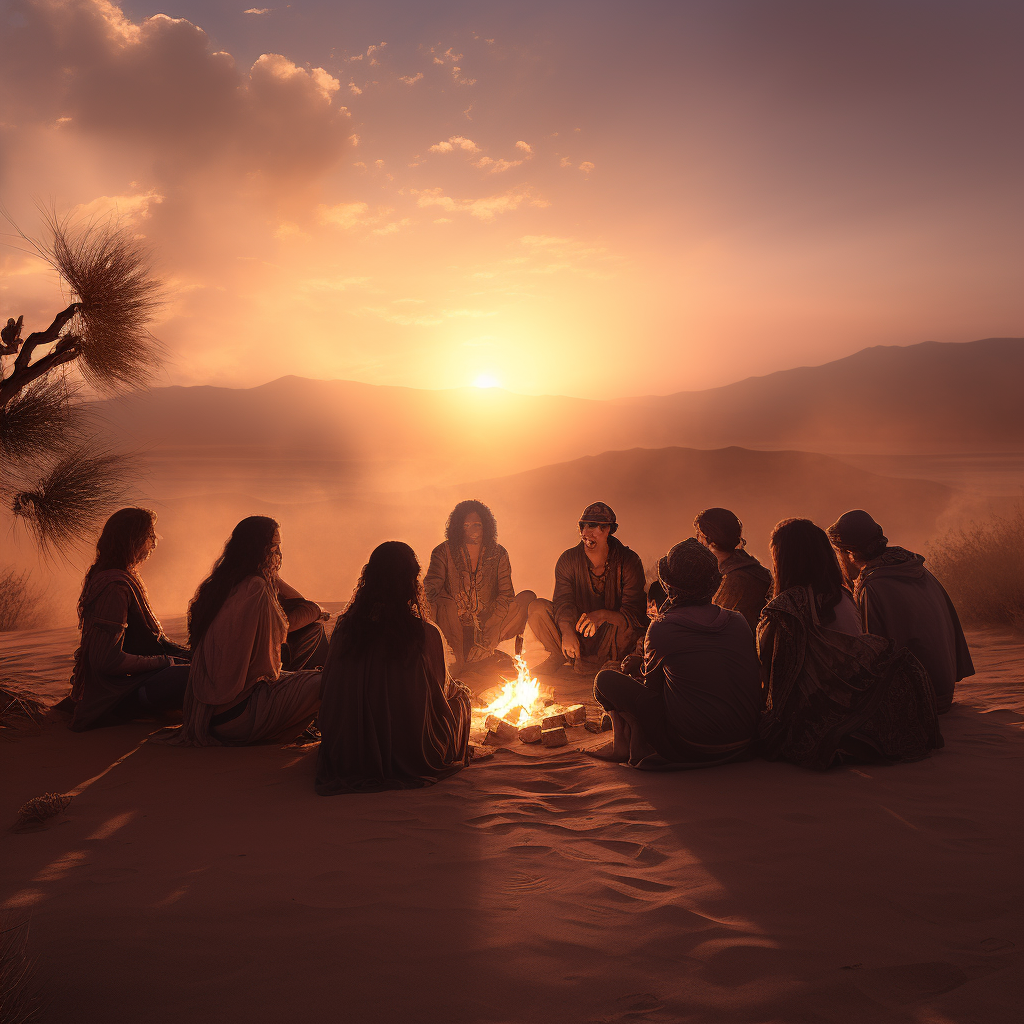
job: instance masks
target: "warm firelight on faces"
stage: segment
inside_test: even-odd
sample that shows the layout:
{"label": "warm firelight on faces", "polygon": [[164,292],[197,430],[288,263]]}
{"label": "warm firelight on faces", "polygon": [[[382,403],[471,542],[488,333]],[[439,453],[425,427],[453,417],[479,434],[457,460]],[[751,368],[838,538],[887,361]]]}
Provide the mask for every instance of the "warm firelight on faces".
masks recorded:
{"label": "warm firelight on faces", "polygon": [[482,373],[477,376],[473,382],[473,387],[484,389],[501,387],[500,382],[493,374],[487,373]]}

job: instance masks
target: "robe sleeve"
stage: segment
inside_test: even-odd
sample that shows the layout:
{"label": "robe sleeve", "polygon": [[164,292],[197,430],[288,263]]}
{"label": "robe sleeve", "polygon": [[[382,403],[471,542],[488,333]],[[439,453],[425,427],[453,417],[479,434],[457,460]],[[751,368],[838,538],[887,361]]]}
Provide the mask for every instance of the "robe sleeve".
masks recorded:
{"label": "robe sleeve", "polygon": [[285,611],[288,622],[288,632],[298,630],[319,620],[321,615],[321,610],[319,604],[301,598],[300,600],[291,601]]}
{"label": "robe sleeve", "polygon": [[435,611],[437,599],[444,589],[447,581],[446,562],[444,555],[444,543],[434,548],[432,552],[428,569],[423,581],[424,596],[432,613]]}
{"label": "robe sleeve", "polygon": [[126,585],[111,584],[97,597],[90,608],[90,625],[83,642],[84,652],[92,669],[100,674],[110,676],[124,676],[163,669],[171,663],[165,655],[145,656],[126,653],[123,649],[124,634],[127,627],[130,590]]}
{"label": "robe sleeve", "polygon": [[648,624],[644,569],[639,555],[631,551],[623,560],[622,569],[622,587],[620,612],[624,617],[632,630],[643,631]]}
{"label": "robe sleeve", "polygon": [[644,684],[654,692],[659,693],[663,692],[665,683],[664,667],[662,658],[657,654],[651,641],[649,629],[646,635],[638,643],[643,646],[643,668]]}
{"label": "robe sleeve", "polygon": [[556,562],[553,597],[554,619],[563,634],[572,634],[581,614],[576,599],[576,575],[573,562],[575,548],[563,553]]}

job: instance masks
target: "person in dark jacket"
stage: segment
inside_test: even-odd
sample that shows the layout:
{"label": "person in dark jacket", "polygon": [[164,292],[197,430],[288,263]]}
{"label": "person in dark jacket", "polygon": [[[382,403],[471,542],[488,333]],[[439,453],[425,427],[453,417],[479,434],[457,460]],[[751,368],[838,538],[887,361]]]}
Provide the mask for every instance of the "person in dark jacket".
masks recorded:
{"label": "person in dark jacket", "polygon": [[118,510],[106,521],[97,543],[95,560],[85,576],[78,606],[81,643],[75,654],[71,699],[75,703],[70,728],[80,731],[180,709],[188,680],[190,651],[167,638],[150,606],[147,592],[138,570],[157,546],[156,514],[148,509],[132,507]]}
{"label": "person in dark jacket", "polygon": [[951,707],[956,682],[975,673],[972,659],[955,607],[941,584],[924,566],[923,556],[888,543],[881,527],[864,510],[851,510],[840,517],[828,530],[829,538],[837,552],[840,564],[853,590],[866,632],[891,639],[911,651],[924,666],[935,690],[938,712],[943,713]]}
{"label": "person in dark jacket", "polygon": [[614,512],[605,502],[595,502],[585,509],[579,520],[581,543],[561,553],[556,563],[553,600],[536,599],[530,607],[528,623],[550,656],[534,671],[553,674],[568,660],[580,674],[596,672],[611,660],[618,665],[626,654],[630,653],[647,628],[645,577],[642,563],[638,555],[613,536],[618,528]]}
{"label": "person in dark jacket", "polygon": [[758,619],[769,597],[772,585],[772,574],[755,558],[744,551],[746,542],[742,535],[742,524],[731,510],[716,507],[704,510],[693,520],[697,538],[714,554],[723,577],[722,583],[714,597],[714,603],[723,608],[739,611],[747,621],[752,632],[756,630]]}
{"label": "person in dark jacket", "polygon": [[516,637],[518,654],[522,647],[521,637],[526,625],[529,607],[536,597],[532,591],[514,592],[509,554],[497,541],[497,525],[492,511],[479,500],[465,500],[456,505],[446,524],[446,541],[434,548],[423,584],[427,615],[439,627],[454,655],[451,673],[458,678],[464,669],[477,670],[491,663],[500,642]]}
{"label": "person in dark jacket", "polygon": [[422,618],[419,597],[419,564],[410,546],[392,540],[377,547],[365,564],[350,605],[337,622],[323,674],[323,697],[317,722],[322,736],[316,765],[316,792],[321,795],[426,787],[457,772],[471,760],[468,745],[472,705],[469,690],[446,673],[442,636],[436,626]]}
{"label": "person in dark jacket", "polygon": [[763,701],[760,671],[751,631],[742,614],[713,605],[712,598],[722,581],[715,558],[694,537],[674,546],[659,563],[658,573],[668,599],[647,631],[642,683],[612,669],[599,672],[595,681],[595,697],[612,718],[613,742],[593,756],[643,768],[663,769],[710,766],[751,757]]}

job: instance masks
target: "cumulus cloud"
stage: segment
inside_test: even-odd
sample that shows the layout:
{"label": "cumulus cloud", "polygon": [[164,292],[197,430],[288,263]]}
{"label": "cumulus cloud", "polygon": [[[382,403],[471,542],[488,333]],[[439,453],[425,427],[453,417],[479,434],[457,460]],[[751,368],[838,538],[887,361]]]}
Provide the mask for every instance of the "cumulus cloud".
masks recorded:
{"label": "cumulus cloud", "polygon": [[411,76],[400,76],[400,81],[408,85],[413,85],[424,78],[423,72],[419,72]]}
{"label": "cumulus cloud", "polygon": [[[237,68],[230,54],[214,50],[205,31],[186,20],[157,15],[135,24],[107,0],[26,0],[19,5],[21,17],[7,28],[5,60],[0,65],[0,121],[20,129],[62,122],[62,129],[146,152],[154,174],[175,179],[216,166],[252,177],[292,181],[313,180],[340,161],[348,145],[348,112],[335,101],[341,83],[322,68],[306,69],[277,54],[263,54],[248,71]],[[61,73],[39,74],[39,68],[61,68]]]}
{"label": "cumulus cloud", "polygon": [[521,165],[525,161],[521,160],[507,160],[502,158],[495,159],[488,156],[484,156],[474,162],[474,166],[487,170],[491,173],[499,173]]}
{"label": "cumulus cloud", "polygon": [[272,9],[266,8],[251,8],[244,11],[244,14],[249,15],[264,15],[270,13]]}
{"label": "cumulus cloud", "polygon": [[533,152],[532,148],[529,144],[524,141],[520,140],[515,143],[515,146],[529,156],[532,156]]}
{"label": "cumulus cloud", "polygon": [[589,161],[585,161],[580,164],[578,169],[585,174],[589,175],[595,168],[595,164]]}
{"label": "cumulus cloud", "polygon": [[429,152],[438,153],[450,153],[457,149],[463,150],[472,153],[480,152],[480,147],[470,139],[460,136],[451,136],[448,140],[444,140],[429,147]]}

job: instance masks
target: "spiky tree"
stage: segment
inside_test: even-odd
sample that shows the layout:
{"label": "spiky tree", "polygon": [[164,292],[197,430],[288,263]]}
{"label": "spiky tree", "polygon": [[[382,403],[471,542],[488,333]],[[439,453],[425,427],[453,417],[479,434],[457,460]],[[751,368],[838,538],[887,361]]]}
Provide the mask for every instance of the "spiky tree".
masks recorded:
{"label": "spiky tree", "polygon": [[95,529],[125,493],[131,470],[128,459],[104,444],[85,410],[83,381],[99,394],[115,394],[146,385],[159,362],[162,351],[147,328],[160,303],[161,284],[152,273],[151,253],[135,235],[110,221],[77,226],[69,219],[45,214],[46,239],[30,243],[33,251],[55,269],[74,300],[54,318],[49,327],[21,339],[24,317],[10,318],[0,332],[0,496],[9,510],[31,530],[42,550],[58,550]]}

